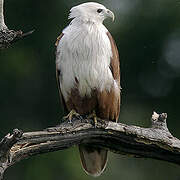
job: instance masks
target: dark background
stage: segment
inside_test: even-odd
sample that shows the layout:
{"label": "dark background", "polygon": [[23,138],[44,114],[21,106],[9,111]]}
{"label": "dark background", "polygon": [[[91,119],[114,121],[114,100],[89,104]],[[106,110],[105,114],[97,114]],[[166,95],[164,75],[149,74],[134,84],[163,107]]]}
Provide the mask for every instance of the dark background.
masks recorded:
{"label": "dark background", "polygon": [[[150,118],[153,111],[168,113],[168,126],[173,135],[180,138],[179,106],[180,76],[180,1],[176,0],[153,0],[149,1],[141,0],[104,0],[98,1],[114,12],[116,17],[115,22],[105,21],[106,26],[109,30],[115,39],[120,53],[121,69],[122,103],[121,107],[120,122],[146,127],[150,126]],[[12,29],[28,31],[33,29],[37,30],[31,36],[24,40],[18,42],[11,48],[0,51],[0,107],[1,111],[0,136],[3,137],[14,128],[18,128],[27,131],[40,130],[47,127],[53,126],[59,123],[62,115],[62,111],[59,100],[55,76],[55,49],[54,45],[56,38],[68,23],[67,16],[71,7],[86,1],[74,0],[39,0],[37,1],[31,0],[5,1],[5,20],[8,27]],[[67,150],[36,156],[18,163],[7,171],[5,175],[5,180],[30,180],[34,179],[41,180],[63,180],[67,179],[80,180],[89,180],[93,178],[86,175],[80,167],[79,155],[76,147]],[[109,160],[107,168],[103,175],[96,179],[103,180],[115,179],[140,180],[157,180],[161,179],[166,180],[180,180],[180,172],[179,167],[170,163],[147,159],[136,159],[115,154],[109,152]]]}

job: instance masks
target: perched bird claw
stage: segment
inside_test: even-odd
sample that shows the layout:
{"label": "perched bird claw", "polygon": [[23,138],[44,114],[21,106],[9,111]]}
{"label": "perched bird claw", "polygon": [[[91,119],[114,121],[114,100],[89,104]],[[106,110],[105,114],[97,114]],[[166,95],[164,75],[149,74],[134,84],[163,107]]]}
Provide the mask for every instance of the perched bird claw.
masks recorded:
{"label": "perched bird claw", "polygon": [[88,115],[88,119],[93,119],[95,128],[97,127],[98,123],[98,118],[95,111],[92,112],[92,113]]}
{"label": "perched bird claw", "polygon": [[79,114],[73,109],[69,112],[69,114],[63,117],[64,120],[68,120],[68,123],[72,123],[72,119],[74,115],[75,116],[77,117],[81,115]]}

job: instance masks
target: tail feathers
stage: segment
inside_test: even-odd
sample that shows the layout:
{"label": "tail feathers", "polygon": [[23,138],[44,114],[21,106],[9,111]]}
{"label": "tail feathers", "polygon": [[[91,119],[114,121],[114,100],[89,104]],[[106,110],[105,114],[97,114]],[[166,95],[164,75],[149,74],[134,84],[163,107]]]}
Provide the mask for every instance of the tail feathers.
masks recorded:
{"label": "tail feathers", "polygon": [[100,176],[105,169],[107,162],[107,153],[108,151],[104,149],[99,148],[95,148],[88,145],[79,145],[79,149],[80,155],[82,166],[86,173],[90,175],[95,177]]}

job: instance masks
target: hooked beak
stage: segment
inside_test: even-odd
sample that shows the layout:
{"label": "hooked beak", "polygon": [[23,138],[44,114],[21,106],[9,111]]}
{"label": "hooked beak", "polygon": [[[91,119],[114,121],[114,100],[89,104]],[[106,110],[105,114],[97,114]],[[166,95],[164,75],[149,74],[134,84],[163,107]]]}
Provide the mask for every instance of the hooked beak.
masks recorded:
{"label": "hooked beak", "polygon": [[115,17],[113,12],[108,9],[107,8],[106,15],[106,16],[112,18],[112,21],[114,21]]}

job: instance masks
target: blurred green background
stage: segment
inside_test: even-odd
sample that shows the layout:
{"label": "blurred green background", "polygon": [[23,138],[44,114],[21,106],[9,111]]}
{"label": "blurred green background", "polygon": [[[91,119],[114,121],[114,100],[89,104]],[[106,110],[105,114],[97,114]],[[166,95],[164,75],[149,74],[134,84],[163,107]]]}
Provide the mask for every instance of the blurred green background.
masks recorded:
{"label": "blurred green background", "polygon": [[[173,135],[180,138],[180,133],[179,129],[180,125],[179,119],[180,83],[180,1],[176,0],[153,0],[149,1],[141,0],[101,0],[98,1],[114,12],[116,17],[115,22],[105,21],[106,26],[113,36],[116,41],[120,53],[121,69],[122,103],[121,108],[120,121],[127,124],[139,125],[145,127],[150,127],[150,118],[153,111],[168,113],[168,126]],[[12,48],[0,51],[0,107],[1,111],[0,137],[4,136],[14,128],[18,128],[24,131],[29,131],[38,130],[58,124],[62,115],[62,109],[60,105],[56,83],[55,74],[55,49],[54,45],[56,38],[64,28],[71,21],[67,20],[70,7],[86,1],[74,0],[27,0],[11,1],[5,0],[5,18],[7,26],[12,29],[27,31],[34,29],[36,30],[32,35],[22,41],[17,42]],[[67,150],[36,156],[27,160],[20,162],[8,170],[5,175],[5,180],[30,180],[34,179],[41,180],[91,180],[93,178],[86,175],[80,167],[79,155],[76,147]],[[110,152],[108,165],[104,174],[96,179],[103,180],[115,179],[140,180],[157,180],[161,179],[166,180],[180,180],[180,171],[178,166],[165,162],[148,159],[137,159],[121,156]]]}

